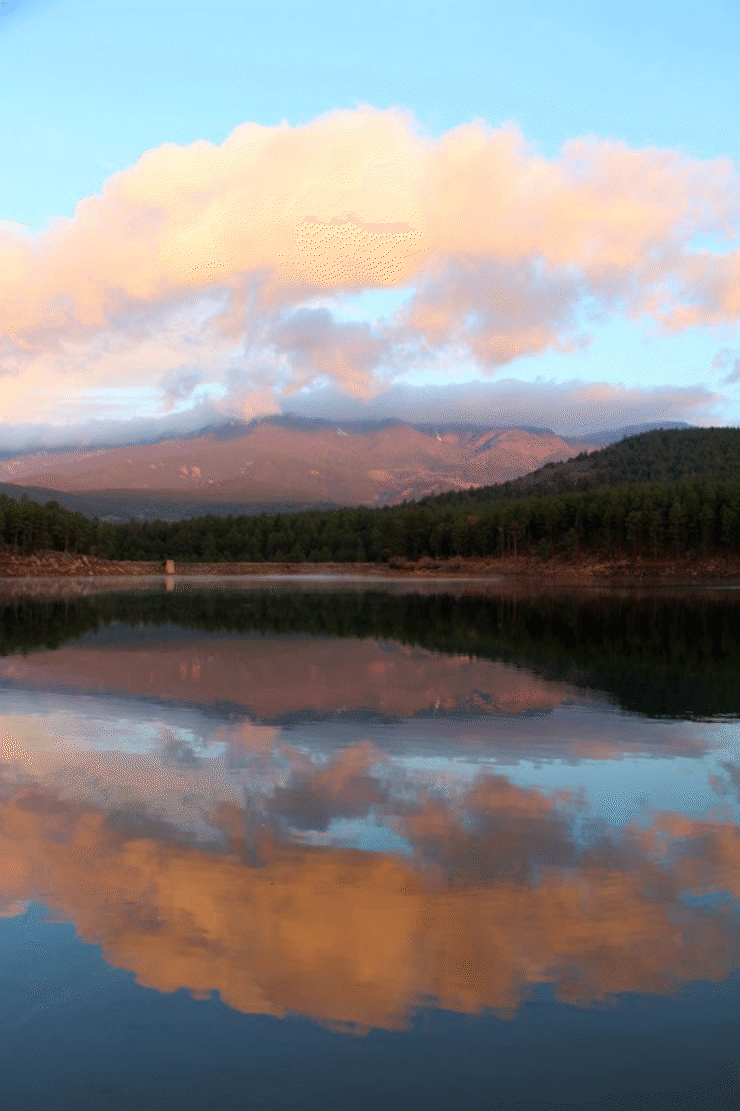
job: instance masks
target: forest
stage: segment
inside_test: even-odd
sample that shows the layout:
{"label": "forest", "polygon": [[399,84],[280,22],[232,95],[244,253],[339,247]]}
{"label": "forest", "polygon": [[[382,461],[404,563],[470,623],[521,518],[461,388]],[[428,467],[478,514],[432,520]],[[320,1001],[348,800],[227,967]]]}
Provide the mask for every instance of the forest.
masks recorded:
{"label": "forest", "polygon": [[740,428],[658,429],[625,438],[591,453],[584,452],[571,459],[547,463],[539,469],[504,483],[462,491],[455,491],[422,499],[419,504],[450,505],[476,503],[502,497],[509,498],[591,490],[602,486],[676,481],[686,478],[712,478],[719,481],[740,479]]}
{"label": "forest", "polygon": [[0,549],[21,555],[51,549],[118,560],[174,560],[178,562],[354,562],[532,555],[544,560],[554,557],[660,558],[740,552],[740,429],[690,429],[644,433],[586,457],[592,466],[595,488],[557,493],[534,492],[516,497],[495,486],[380,508],[361,507],[218,517],[212,514],[188,520],[110,524],[63,508],[54,500],[41,505],[24,496],[18,500],[0,494]]}

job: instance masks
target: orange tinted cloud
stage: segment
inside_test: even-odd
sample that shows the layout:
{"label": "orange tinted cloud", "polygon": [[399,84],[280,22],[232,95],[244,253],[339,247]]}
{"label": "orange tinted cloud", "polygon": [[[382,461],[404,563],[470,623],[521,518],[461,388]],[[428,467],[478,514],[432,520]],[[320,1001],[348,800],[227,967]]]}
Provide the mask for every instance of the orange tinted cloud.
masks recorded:
{"label": "orange tinted cloud", "polygon": [[683,303],[668,305],[658,315],[659,320],[669,330],[679,330],[690,327],[720,324],[740,320],[740,250],[735,250],[724,255],[708,251],[697,251],[682,260],[679,274],[682,285]]}
{"label": "orange tinted cloud", "polygon": [[282,843],[266,830],[250,829],[250,816],[231,805],[221,820],[231,842],[227,854],[169,839],[164,828],[126,822],[125,810],[112,823],[106,810],[41,787],[23,786],[0,802],[0,906],[11,907],[28,898],[40,898],[58,915],[72,920],[83,939],[100,944],[109,963],[133,970],[139,983],[167,992],[184,987],[196,994],[218,992],[231,1007],[254,1014],[305,1014],[332,1025],[396,1028],[406,1025],[416,1006],[426,997],[444,1008],[474,1015],[490,1008],[511,1015],[533,983],[552,983],[561,998],[586,1005],[616,992],[667,993],[686,979],[726,979],[740,959],[737,932],[730,918],[682,904],[685,892],[700,887],[703,866],[711,866],[706,885],[736,885],[739,839],[735,824],[691,822],[666,814],[645,831],[605,838],[584,849],[573,835],[569,802],[485,776],[456,805],[422,799],[406,825],[415,855],[409,858],[328,847],[310,848]]}
{"label": "orange tinted cloud", "polygon": [[[720,276],[707,278],[709,261],[688,247],[695,234],[727,234],[737,210],[736,177],[728,160],[700,162],[676,152],[587,139],[574,140],[549,161],[530,148],[516,129],[469,123],[434,139],[421,133],[409,113],[365,107],[329,113],[299,127],[243,124],[218,145],[201,140],[185,147],[165,143],[106,181],[100,194],[81,199],[73,217],[54,221],[35,240],[11,223],[0,225],[0,330],[5,379],[0,381],[2,409],[23,419],[36,410],[27,397],[56,383],[67,392],[108,384],[164,386],[171,375],[208,365],[208,374],[246,405],[253,392],[269,407],[271,390],[281,393],[325,377],[360,397],[378,392],[383,364],[402,369],[432,345],[462,344],[488,369],[553,346],[567,348],[584,341],[575,319],[587,300],[601,311],[654,312],[681,326],[738,316],[737,265],[732,256],[714,258]],[[325,317],[321,342],[315,339],[315,320],[300,311],[313,296],[396,286],[410,290],[411,302],[398,317],[362,332]]]}

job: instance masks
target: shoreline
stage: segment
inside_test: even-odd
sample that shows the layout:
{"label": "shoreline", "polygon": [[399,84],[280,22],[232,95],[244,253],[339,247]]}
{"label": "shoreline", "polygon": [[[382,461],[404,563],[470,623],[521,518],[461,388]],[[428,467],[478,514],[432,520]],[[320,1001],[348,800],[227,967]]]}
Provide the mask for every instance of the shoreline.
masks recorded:
{"label": "shoreline", "polygon": [[532,556],[438,559],[423,558],[415,562],[394,559],[389,563],[223,563],[175,564],[174,574],[167,574],[161,561],[114,561],[60,552],[40,552],[33,555],[0,554],[0,579],[39,578],[159,577],[171,581],[197,576],[258,576],[273,575],[384,578],[389,579],[499,579],[553,585],[740,585],[740,556],[708,556],[655,560],[601,559],[585,556],[578,560],[557,558],[544,561]]}

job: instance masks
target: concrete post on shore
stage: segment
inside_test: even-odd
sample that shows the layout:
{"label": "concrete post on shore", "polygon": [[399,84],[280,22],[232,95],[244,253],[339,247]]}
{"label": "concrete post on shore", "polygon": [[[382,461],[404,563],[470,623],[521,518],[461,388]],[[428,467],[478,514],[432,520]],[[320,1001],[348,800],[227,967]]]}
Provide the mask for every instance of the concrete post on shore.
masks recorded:
{"label": "concrete post on shore", "polygon": [[174,574],[175,569],[174,562],[172,559],[165,560],[164,569],[165,574]]}

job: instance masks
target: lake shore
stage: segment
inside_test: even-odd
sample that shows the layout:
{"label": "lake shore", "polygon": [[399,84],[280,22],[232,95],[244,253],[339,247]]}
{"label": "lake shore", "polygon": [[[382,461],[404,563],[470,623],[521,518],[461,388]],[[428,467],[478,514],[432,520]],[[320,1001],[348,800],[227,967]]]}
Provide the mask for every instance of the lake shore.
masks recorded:
{"label": "lake shore", "polygon": [[151,576],[182,578],[194,576],[311,575],[413,578],[487,579],[491,577],[551,584],[583,585],[628,584],[663,585],[740,584],[740,556],[711,556],[677,559],[650,560],[642,558],[609,560],[585,555],[577,559],[555,558],[544,561],[528,555],[484,558],[422,559],[414,562],[395,559],[388,563],[223,563],[175,564],[174,576],[165,576],[164,565],[161,561],[111,561],[89,556],[50,551],[27,555],[0,554],[0,578],[41,578]]}

